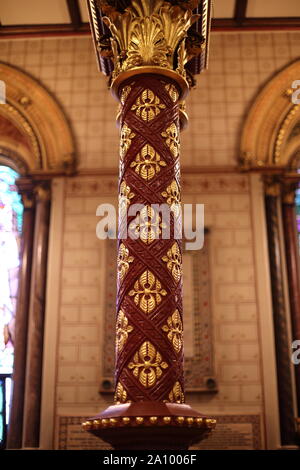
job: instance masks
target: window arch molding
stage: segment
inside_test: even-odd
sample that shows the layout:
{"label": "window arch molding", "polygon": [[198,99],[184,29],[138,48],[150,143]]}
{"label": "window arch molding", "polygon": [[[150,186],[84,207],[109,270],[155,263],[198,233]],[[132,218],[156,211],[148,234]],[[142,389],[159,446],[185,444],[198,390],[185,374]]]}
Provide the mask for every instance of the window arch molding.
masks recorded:
{"label": "window arch molding", "polygon": [[283,170],[287,168],[296,150],[299,146],[293,135],[293,131],[300,121],[300,104],[294,103],[292,99],[296,90],[292,88],[293,82],[300,77],[300,60],[297,60],[286,67],[274,76],[259,93],[250,107],[242,132],[240,148],[240,163],[241,169],[268,170]]}
{"label": "window arch molding", "polygon": [[53,95],[38,81],[18,68],[1,62],[0,67],[0,79],[5,83],[6,97],[5,103],[0,105],[0,153],[5,155],[12,154],[17,154],[21,163],[19,170],[22,174],[39,175],[49,174],[54,176],[62,174],[73,174],[76,168],[76,154],[73,134],[69,123],[61,107]]}

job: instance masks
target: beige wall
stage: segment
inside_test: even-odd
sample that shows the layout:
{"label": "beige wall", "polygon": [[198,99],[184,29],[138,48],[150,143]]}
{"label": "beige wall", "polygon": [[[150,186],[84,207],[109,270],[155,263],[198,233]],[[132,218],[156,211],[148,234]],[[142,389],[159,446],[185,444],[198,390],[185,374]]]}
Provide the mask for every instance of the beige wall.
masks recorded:
{"label": "beige wall", "polygon": [[[243,120],[253,99],[261,87],[271,76],[300,55],[300,33],[252,33],[239,34],[212,34],[210,68],[198,80],[198,87],[192,91],[187,101],[191,123],[182,136],[182,167],[203,166],[207,168],[203,175],[191,174],[184,176],[184,201],[205,203],[206,225],[211,228],[213,257],[211,266],[212,310],[214,321],[215,359],[220,393],[212,396],[194,395],[189,398],[201,411],[232,413],[260,413],[265,421],[268,445],[276,447],[278,435],[272,333],[267,271],[259,265],[267,267],[263,213],[256,205],[261,205],[263,199],[255,193],[261,188],[258,179],[254,186],[247,175],[225,172],[224,166],[235,166],[239,155],[239,139]],[[117,171],[118,157],[118,132],[115,125],[116,103],[107,90],[106,80],[97,71],[91,39],[87,37],[1,41],[0,59],[20,67],[42,81],[61,103],[71,123],[77,143],[80,170],[91,170],[90,175],[60,180],[55,182],[50,244],[51,263],[49,264],[43,409],[42,446],[50,446],[53,441],[53,424],[58,414],[94,415],[112,398],[98,395],[100,375],[102,316],[104,297],[104,243],[97,240],[95,233],[97,219],[95,215],[96,207],[103,202],[115,201],[116,177],[93,175],[95,170],[113,168]],[[262,284],[266,290],[261,293]]]}

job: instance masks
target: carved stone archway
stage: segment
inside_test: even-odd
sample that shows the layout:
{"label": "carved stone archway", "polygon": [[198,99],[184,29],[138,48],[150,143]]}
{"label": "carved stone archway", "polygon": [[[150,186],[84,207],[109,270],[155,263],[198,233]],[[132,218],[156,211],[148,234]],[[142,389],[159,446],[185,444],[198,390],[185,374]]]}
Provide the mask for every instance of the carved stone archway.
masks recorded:
{"label": "carved stone archway", "polygon": [[279,172],[287,169],[292,158],[299,146],[299,138],[297,142],[293,133],[294,128],[299,125],[300,117],[300,104],[293,103],[293,94],[296,90],[291,87],[294,81],[300,77],[300,60],[297,60],[285,68],[271,79],[258,95],[251,107],[249,112],[242,132],[240,161],[242,169],[250,169],[268,171],[273,170]]}
{"label": "carved stone archway", "polygon": [[39,175],[46,175],[69,174],[75,171],[75,154],[74,139],[67,119],[59,104],[49,91],[36,80],[16,67],[1,62],[0,67],[0,78],[5,83],[6,95],[6,103],[0,105],[0,154],[8,155],[12,153],[19,156],[19,166],[22,174]]}
{"label": "carved stone archway", "polygon": [[10,166],[22,176],[16,181],[24,206],[19,285],[16,312],[15,338],[14,342],[15,350],[13,378],[14,383],[7,443],[8,448],[38,448],[39,446],[42,375],[47,262],[51,201],[51,181],[53,177],[68,175],[75,173],[76,165],[74,139],[66,116],[55,98],[42,84],[20,69],[4,63],[0,63],[0,78],[5,84],[5,103],[0,105],[0,164]]}

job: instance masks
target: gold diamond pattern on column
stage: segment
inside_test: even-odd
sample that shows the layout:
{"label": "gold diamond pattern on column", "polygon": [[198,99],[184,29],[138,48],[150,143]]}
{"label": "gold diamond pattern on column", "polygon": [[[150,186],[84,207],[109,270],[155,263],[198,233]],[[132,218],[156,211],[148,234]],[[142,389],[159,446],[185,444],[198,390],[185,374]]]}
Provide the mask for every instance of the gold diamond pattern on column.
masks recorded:
{"label": "gold diamond pattern on column", "polygon": [[118,273],[118,277],[121,282],[124,278],[130,266],[130,262],[131,264],[134,260],[134,257],[129,255],[129,251],[123,243],[121,243],[119,248],[118,255],[117,263]]}
{"label": "gold diamond pattern on column", "polygon": [[180,403],[184,403],[185,400],[181,385],[180,386],[180,382],[177,381],[174,385],[169,395],[169,401],[171,402]]}
{"label": "gold diamond pattern on column", "polygon": [[123,160],[131,144],[132,139],[137,135],[133,132],[131,130],[127,125],[126,122],[122,127],[121,131],[120,140],[120,156],[122,160]]}
{"label": "gold diamond pattern on column", "polygon": [[148,122],[152,120],[159,114],[162,109],[165,109],[165,106],[155,94],[149,89],[145,89],[142,93],[137,99],[135,103],[131,108],[132,111],[135,111],[137,116],[142,118],[144,121]]}
{"label": "gold diamond pattern on column", "polygon": [[174,349],[177,353],[181,350],[183,343],[183,326],[181,318],[179,313],[177,309],[176,309],[172,315],[172,316],[168,317],[167,322],[167,324],[162,327],[162,330],[167,333],[168,338],[172,344]]}
{"label": "gold diamond pattern on column", "polygon": [[128,338],[128,334],[133,331],[134,328],[130,325],[129,324],[128,319],[122,310],[120,310],[117,317],[116,326],[116,348],[119,353],[123,348]]}
{"label": "gold diamond pattern on column", "polygon": [[165,85],[165,88],[168,92],[171,98],[174,103],[178,100],[179,96],[179,94],[175,86],[174,85],[169,83],[170,84]]}
{"label": "gold diamond pattern on column", "polygon": [[145,313],[149,314],[161,303],[162,297],[167,295],[166,290],[162,288],[162,286],[160,282],[150,270],[145,270],[139,278],[135,283],[133,289],[129,291],[129,296],[132,296],[135,304]]}
{"label": "gold diamond pattern on column", "polygon": [[127,399],[127,393],[122,384],[121,383],[119,381],[116,387],[114,398],[114,400],[117,404],[121,403],[125,403]]}
{"label": "gold diamond pattern on column", "polygon": [[165,198],[171,209],[174,213],[177,216],[180,210],[180,190],[176,181],[174,180],[173,180],[170,185],[166,188],[167,189],[160,194]]}
{"label": "gold diamond pattern on column", "polygon": [[156,349],[151,342],[147,341],[141,345],[139,350],[135,353],[132,362],[128,363],[128,368],[132,370],[133,375],[138,378],[140,382],[145,388],[149,388],[153,386],[162,375],[164,369],[168,368],[168,364],[163,360],[161,355]]}
{"label": "gold diamond pattern on column", "polygon": [[156,174],[160,172],[160,167],[166,166],[165,160],[162,160],[160,156],[150,144],[146,144],[142,149],[137,155],[135,159],[130,165],[131,168],[135,168],[135,172],[139,174],[141,177],[147,181],[151,180]]}
{"label": "gold diamond pattern on column", "polygon": [[177,243],[175,242],[172,246],[168,251],[166,255],[162,257],[162,260],[167,263],[167,267],[168,269],[177,283],[180,279],[182,274],[182,263],[181,254]]}
{"label": "gold diamond pattern on column", "polygon": [[150,244],[156,239],[158,239],[161,233],[162,229],[166,227],[165,223],[162,222],[159,214],[150,206],[145,206],[140,212],[138,216],[130,223],[129,228],[137,238],[140,238],[142,242],[146,244]]}
{"label": "gold diamond pattern on column", "polygon": [[178,158],[180,150],[180,145],[179,132],[177,127],[175,123],[172,123],[165,131],[161,133],[162,137],[166,138],[165,139],[166,144],[170,149],[172,153],[174,158]]}

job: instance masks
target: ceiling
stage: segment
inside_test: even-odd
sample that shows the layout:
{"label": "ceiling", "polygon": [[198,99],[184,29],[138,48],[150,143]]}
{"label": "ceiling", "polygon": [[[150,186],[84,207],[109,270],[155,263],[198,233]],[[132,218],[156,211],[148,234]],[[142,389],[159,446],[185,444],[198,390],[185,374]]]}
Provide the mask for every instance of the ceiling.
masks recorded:
{"label": "ceiling", "polygon": [[[57,34],[66,33],[89,33],[89,27],[86,0],[25,0],[1,0],[0,7],[0,36]],[[249,29],[290,28],[300,27],[300,0],[214,0],[212,29],[216,30]]]}

